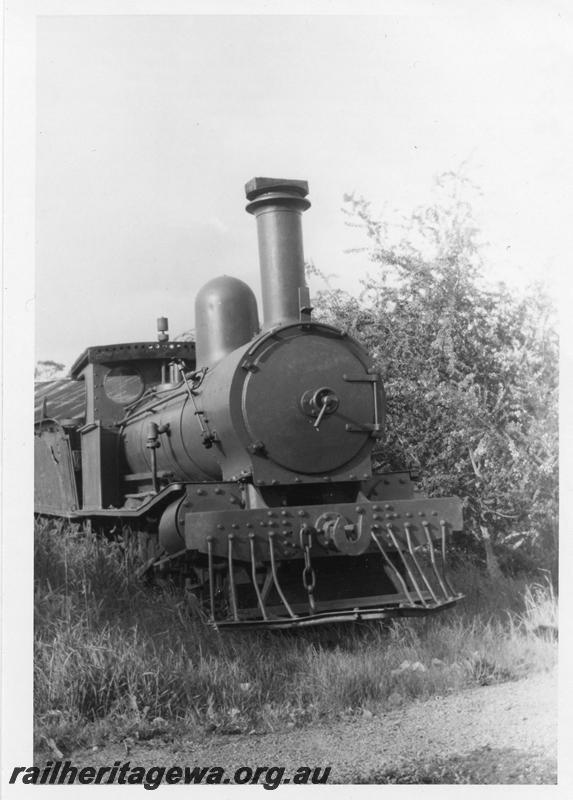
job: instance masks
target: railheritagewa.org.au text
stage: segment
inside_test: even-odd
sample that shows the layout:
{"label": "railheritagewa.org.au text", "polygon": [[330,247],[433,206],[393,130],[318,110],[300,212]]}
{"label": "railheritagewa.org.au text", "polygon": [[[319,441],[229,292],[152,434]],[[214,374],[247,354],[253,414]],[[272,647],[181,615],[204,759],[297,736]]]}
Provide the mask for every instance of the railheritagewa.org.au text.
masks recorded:
{"label": "railheritagewa.org.au text", "polygon": [[9,782],[38,785],[66,785],[70,784],[89,785],[141,785],[148,790],[157,789],[162,783],[170,785],[193,784],[216,785],[216,784],[259,785],[268,790],[273,790],[284,784],[302,785],[307,784],[327,784],[332,767],[301,766],[289,773],[284,766],[262,766],[254,767],[244,766],[231,771],[219,766],[157,766],[147,767],[132,765],[130,761],[122,762],[116,760],[112,766],[75,766],[69,761],[48,761],[44,766],[14,767]]}

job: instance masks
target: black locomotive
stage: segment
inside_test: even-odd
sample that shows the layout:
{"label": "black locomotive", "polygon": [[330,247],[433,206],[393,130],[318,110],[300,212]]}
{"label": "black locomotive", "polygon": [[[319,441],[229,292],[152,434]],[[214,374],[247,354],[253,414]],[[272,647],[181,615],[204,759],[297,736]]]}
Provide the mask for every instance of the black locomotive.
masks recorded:
{"label": "black locomotive", "polygon": [[385,406],[383,386],[362,346],[340,330],[313,320],[305,279],[301,222],[302,212],[310,206],[306,181],[255,178],[246,185],[247,209],[257,220],[263,300],[264,322],[259,326],[256,298],[245,282],[226,276],[209,281],[196,297],[196,342],[169,341],[166,318],[158,320],[158,341],[90,347],[73,364],[70,379],[36,385],[36,513],[136,532],[143,559],[142,572],[176,575],[200,598],[212,622],[221,627],[298,627],[328,622],[431,613],[450,606],[459,598],[445,576],[446,539],[463,525],[459,499],[419,497],[410,473],[373,474],[372,449],[382,435]]}

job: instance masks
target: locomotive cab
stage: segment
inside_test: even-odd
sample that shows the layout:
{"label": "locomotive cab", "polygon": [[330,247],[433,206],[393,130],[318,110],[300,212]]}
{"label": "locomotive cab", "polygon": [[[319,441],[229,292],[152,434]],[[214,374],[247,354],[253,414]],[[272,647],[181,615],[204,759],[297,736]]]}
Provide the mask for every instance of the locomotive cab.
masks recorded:
{"label": "locomotive cab", "polygon": [[36,384],[35,424],[36,432],[35,458],[36,462],[35,505],[38,512],[70,516],[82,510],[98,511],[122,507],[134,485],[151,481],[151,475],[132,476],[126,472],[119,439],[119,426],[128,409],[141,398],[171,389],[182,380],[174,362],[187,371],[195,367],[195,346],[193,342],[171,342],[164,340],[88,347],[73,364],[69,378]]}

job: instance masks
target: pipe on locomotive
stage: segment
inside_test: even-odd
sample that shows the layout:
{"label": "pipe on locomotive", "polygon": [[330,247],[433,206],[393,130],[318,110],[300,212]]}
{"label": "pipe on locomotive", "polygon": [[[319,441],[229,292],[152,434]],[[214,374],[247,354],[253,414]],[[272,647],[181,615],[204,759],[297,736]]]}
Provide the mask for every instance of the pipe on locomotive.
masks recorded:
{"label": "pipe on locomotive", "polygon": [[246,196],[249,201],[245,209],[256,217],[257,226],[263,307],[263,331],[278,325],[300,321],[301,302],[299,290],[306,289],[302,234],[302,212],[310,207],[307,181],[278,179],[255,177],[245,185]]}

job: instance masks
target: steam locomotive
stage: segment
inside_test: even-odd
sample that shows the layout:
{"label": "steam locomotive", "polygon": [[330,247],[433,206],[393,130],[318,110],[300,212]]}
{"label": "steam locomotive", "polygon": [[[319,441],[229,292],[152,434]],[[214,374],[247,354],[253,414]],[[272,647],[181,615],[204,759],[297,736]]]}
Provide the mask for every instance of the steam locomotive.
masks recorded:
{"label": "steam locomotive", "polygon": [[254,178],[246,184],[247,210],[257,221],[264,319],[261,327],[254,293],[243,281],[227,276],[212,279],[198,293],[195,306],[196,342],[170,341],[166,318],[158,319],[158,341],[88,347],[73,364],[69,379],[40,383],[36,389],[35,452],[35,507],[37,513],[137,533],[144,574],[164,574],[180,579],[201,602],[210,621],[221,628],[290,628],[333,622],[428,614],[452,606],[461,596],[452,589],[446,574],[446,544],[451,532],[463,528],[459,498],[422,498],[410,472],[375,474],[371,452],[382,436],[385,410],[384,388],[363,347],[340,329],[314,321],[305,277],[302,237],[302,213],[310,206],[307,181]]}

